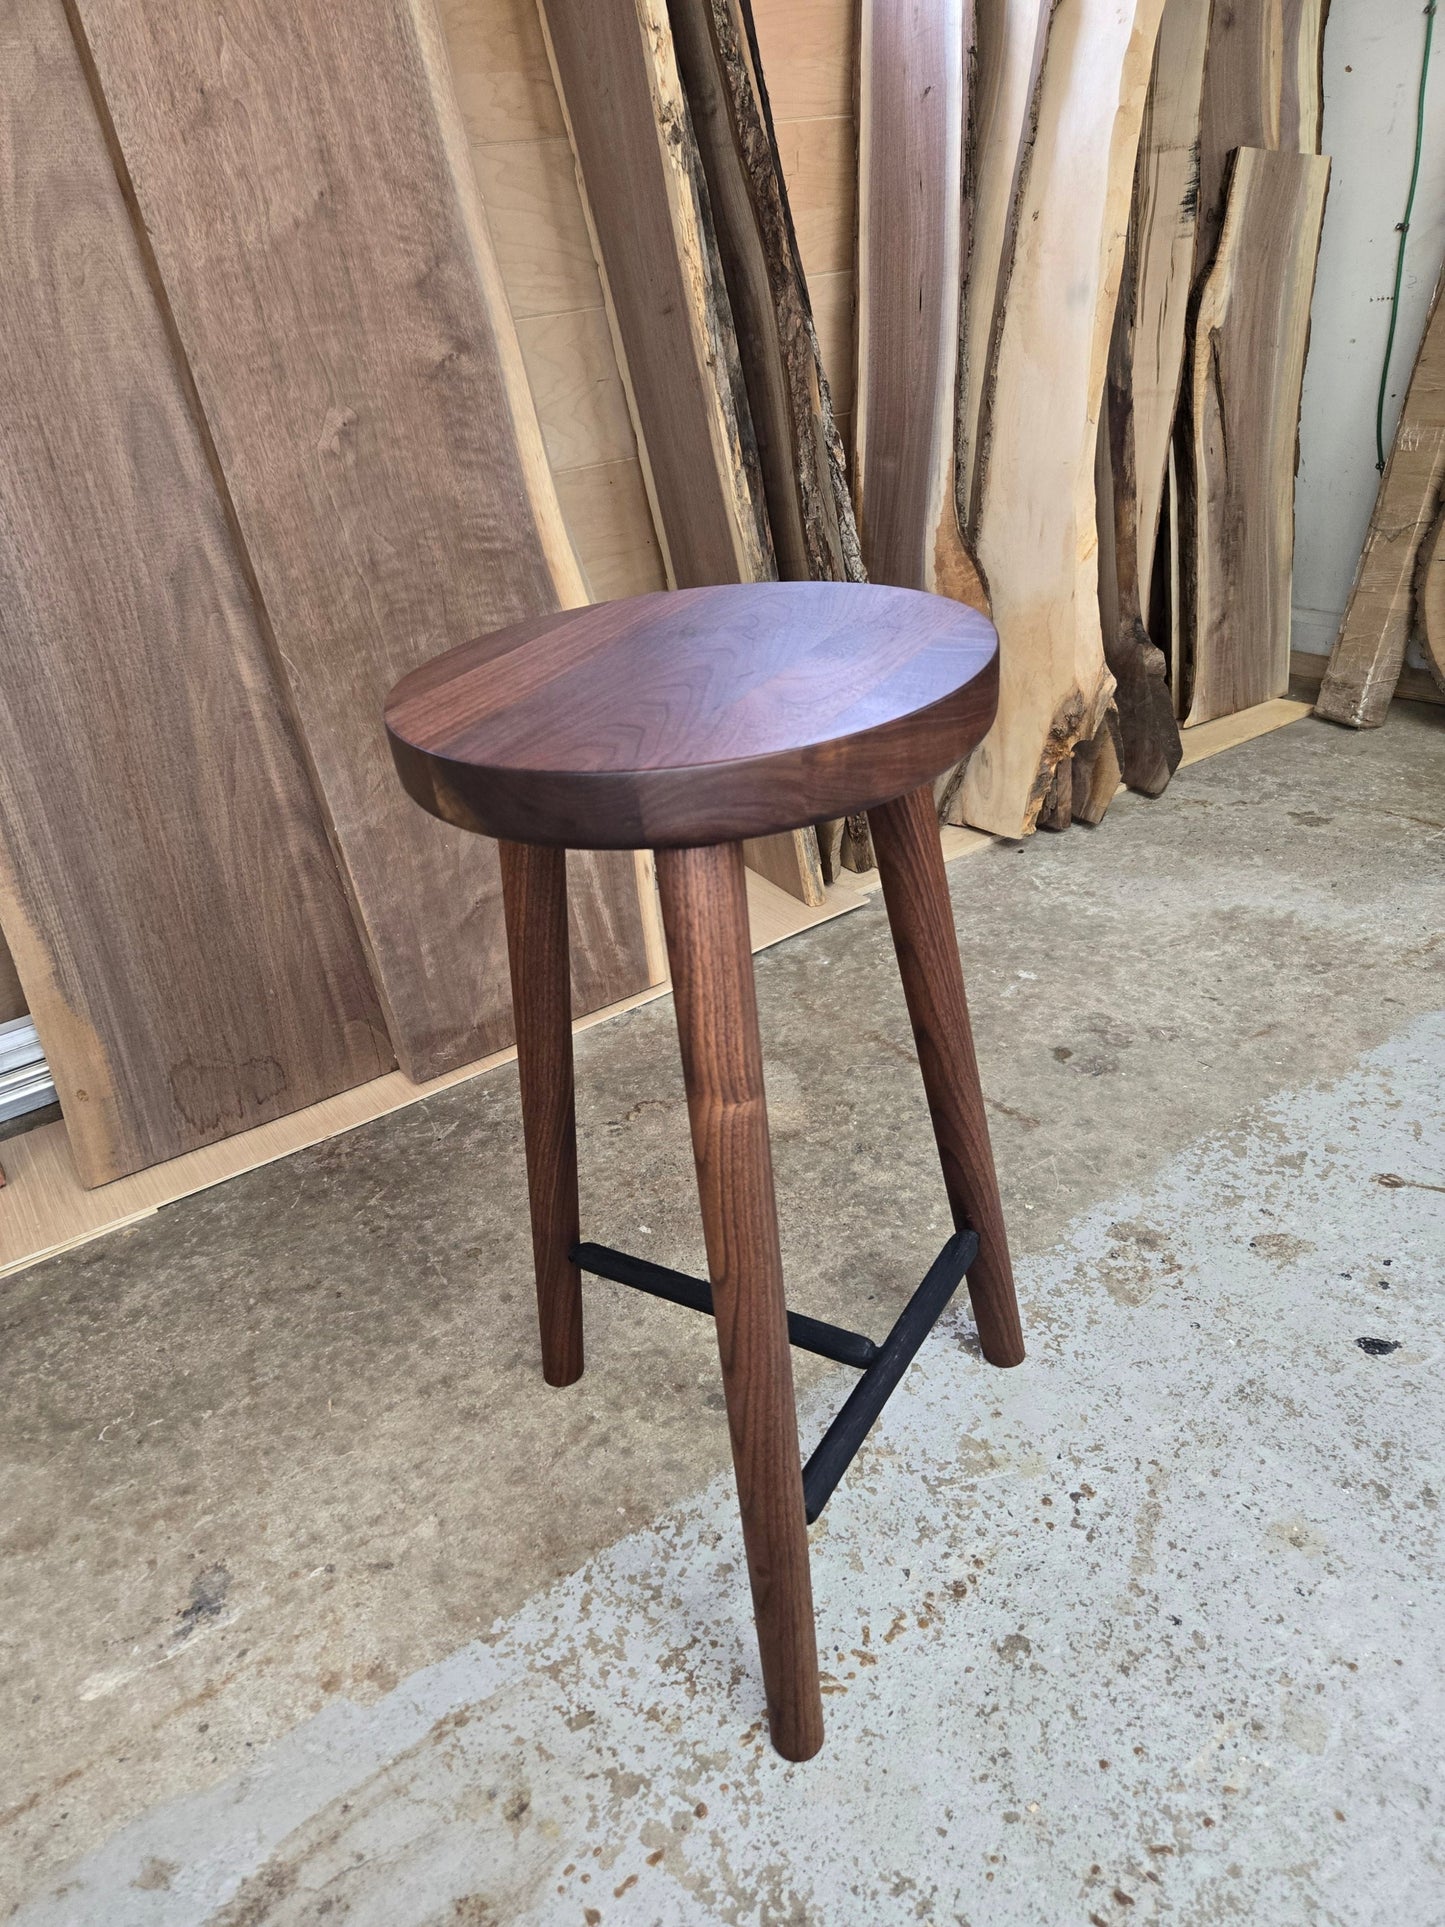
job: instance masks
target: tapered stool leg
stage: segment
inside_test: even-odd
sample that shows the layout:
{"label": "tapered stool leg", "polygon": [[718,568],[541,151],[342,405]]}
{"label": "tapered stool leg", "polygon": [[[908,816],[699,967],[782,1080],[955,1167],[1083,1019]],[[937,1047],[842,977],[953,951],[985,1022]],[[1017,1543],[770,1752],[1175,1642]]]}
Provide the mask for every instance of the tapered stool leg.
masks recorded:
{"label": "tapered stool leg", "polygon": [[1024,1347],[1006,1235],[973,1044],[932,789],[928,786],[868,812],[886,905],[947,1192],[957,1228],[969,1227],[979,1235],[979,1255],[967,1275],[983,1355],[992,1364],[1009,1367],[1023,1361]]}
{"label": "tapered stool leg", "polygon": [[822,1745],[823,1729],[802,1481],[741,845],[658,851],[657,868],[676,1007],[731,1440],[773,1745],[787,1760],[809,1759]]}
{"label": "tapered stool leg", "polygon": [[543,1369],[546,1382],[557,1387],[575,1383],[584,1370],[581,1277],[570,1255],[580,1240],[565,850],[503,841],[499,846],[516,1035]]}

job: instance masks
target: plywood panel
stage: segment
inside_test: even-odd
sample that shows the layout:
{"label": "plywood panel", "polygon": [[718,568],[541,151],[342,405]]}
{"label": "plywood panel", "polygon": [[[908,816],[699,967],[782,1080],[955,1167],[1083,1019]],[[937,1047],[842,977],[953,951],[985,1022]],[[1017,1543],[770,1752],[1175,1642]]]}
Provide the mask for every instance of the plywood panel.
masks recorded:
{"label": "plywood panel", "polygon": [[6,0],[0,14],[0,362],[6,459],[0,466],[0,619],[7,670],[0,687],[0,908],[62,1102],[81,1180],[95,1185],[291,1111],[386,1070],[393,1058],[324,829],[258,628],[257,618],[59,0]]}
{"label": "plywood panel", "polygon": [[[343,9],[313,0],[278,8],[259,0],[231,0],[224,10],[170,7],[161,0],[77,0],[83,24],[270,620],[319,787],[348,875],[394,1041],[410,1075],[431,1076],[506,1042],[511,1022],[495,853],[489,843],[443,827],[408,804],[392,774],[379,720],[383,694],[403,671],[470,635],[586,595],[553,488],[513,326],[482,213],[431,0],[359,0]],[[575,885],[627,903],[628,942],[606,955],[579,950],[577,988],[584,1002],[608,1001],[646,981],[645,948],[631,862],[578,863]]]}
{"label": "plywood panel", "polygon": [[478,143],[471,147],[475,175],[496,249],[497,262],[515,318],[602,307],[602,289],[576,185],[572,152],[564,136],[558,139]]}
{"label": "plywood panel", "polygon": [[559,471],[555,480],[563,512],[585,566],[593,600],[609,600],[664,589],[667,585],[640,468],[635,458],[596,466]]}

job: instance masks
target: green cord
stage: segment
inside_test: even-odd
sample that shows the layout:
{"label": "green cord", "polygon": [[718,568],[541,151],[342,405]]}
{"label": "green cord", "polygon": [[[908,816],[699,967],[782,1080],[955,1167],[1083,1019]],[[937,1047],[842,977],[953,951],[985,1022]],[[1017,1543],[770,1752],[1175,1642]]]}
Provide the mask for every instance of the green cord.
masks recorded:
{"label": "green cord", "polygon": [[1418,94],[1414,154],[1404,216],[1398,228],[1399,237],[1389,324],[1377,402],[1376,423],[1377,470],[1383,474],[1386,462],[1383,438],[1383,423],[1390,365],[1395,337],[1404,261],[1422,154],[1427,83],[1436,6],[1433,0],[1425,7],[1426,27],[1422,56]]}

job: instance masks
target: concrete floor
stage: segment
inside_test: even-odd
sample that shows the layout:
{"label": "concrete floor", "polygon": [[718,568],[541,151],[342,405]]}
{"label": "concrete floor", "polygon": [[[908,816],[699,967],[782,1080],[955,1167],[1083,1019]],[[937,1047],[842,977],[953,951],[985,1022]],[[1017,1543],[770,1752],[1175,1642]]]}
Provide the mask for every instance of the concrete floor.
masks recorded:
{"label": "concrete floor", "polygon": [[[814,1765],[785,1769],[763,1748],[710,1327],[604,1284],[591,1287],[588,1377],[560,1394],[537,1379],[514,1075],[504,1071],[186,1203],[1,1286],[0,1903],[22,1921],[132,1923],[799,1921],[1445,1921],[1438,1800],[1443,1699],[1426,1626],[1440,1615],[1438,1294],[1445,1253],[1441,1092],[1445,886],[1445,713],[1403,707],[1374,735],[1303,723],[1184,772],[1157,805],[1122,796],[1099,831],[993,848],[951,872],[1032,1357],[1017,1373],[991,1374],[969,1350],[966,1313],[940,1327],[816,1534],[815,1570],[832,1679],[829,1746]],[[944,1212],[884,920],[875,905],[766,954],[758,972],[792,1303],[880,1333],[944,1236]],[[669,1004],[588,1033],[579,1046],[585,1233],[695,1269],[702,1263]],[[835,1368],[801,1370],[805,1431],[837,1398]]]}

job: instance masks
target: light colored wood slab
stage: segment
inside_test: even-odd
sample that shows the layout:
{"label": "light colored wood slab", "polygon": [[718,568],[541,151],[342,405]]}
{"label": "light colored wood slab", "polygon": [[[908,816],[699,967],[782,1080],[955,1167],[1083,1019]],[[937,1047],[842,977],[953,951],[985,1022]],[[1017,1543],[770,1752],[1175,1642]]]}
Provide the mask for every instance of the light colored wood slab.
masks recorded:
{"label": "light colored wood slab", "polygon": [[[309,0],[278,9],[260,0],[232,0],[222,17],[153,0],[80,0],[78,8],[268,617],[314,775],[344,865],[393,1040],[410,1075],[438,1074],[508,1041],[511,1019],[494,848],[417,813],[395,782],[379,721],[382,697],[402,672],[459,641],[528,614],[587,599],[567,535],[477,191],[440,31],[429,0],[360,0],[344,9]],[[575,865],[574,895],[593,897],[579,934],[601,925],[616,939],[602,954],[583,941],[573,979],[584,1004],[608,1002],[646,981],[645,940],[630,857]]]}
{"label": "light colored wood slab", "polygon": [[848,482],[775,139],[748,0],[671,0],[670,13],[679,68],[698,145],[738,345],[778,573],[786,580],[862,580],[863,572]]}
{"label": "light colored wood slab", "polygon": [[1420,545],[1435,516],[1445,478],[1445,313],[1441,303],[1444,275],[1435,290],[1398,427],[1377,496],[1353,585],[1316,706],[1316,714],[1352,727],[1377,727],[1383,722],[1403,664],[1411,626],[1412,586]]}
{"label": "light colored wood slab", "polygon": [[957,489],[960,523],[968,540],[975,537],[981,486],[981,456],[989,434],[991,382],[1005,292],[1013,258],[1013,238],[1022,180],[1035,131],[1038,81],[1056,0],[974,0],[976,47],[965,148],[965,181],[970,214],[970,236],[962,302],[956,435]]}
{"label": "light colored wood slab", "polygon": [[955,492],[955,431],[961,293],[967,244],[968,210],[964,201],[964,153],[973,34],[971,0],[940,0],[926,9],[904,0],[862,0],[859,100],[858,372],[856,395],[854,488],[865,564],[872,580],[948,595],[987,612],[987,596],[959,529]]}
{"label": "light colored wood slab", "polygon": [[1198,204],[1200,116],[1205,57],[1215,0],[1166,0],[1142,126],[1130,221],[1130,238],[1135,288],[1130,391],[1133,409],[1136,487],[1136,577],[1147,622],[1172,438],[1181,392],[1186,346],[1186,318],[1193,275]]}
{"label": "light colored wood slab", "polygon": [[[1407,666],[1400,673],[1394,693],[1396,699],[1437,704],[1445,703],[1445,690],[1433,672],[1413,669]],[[1327,656],[1292,649],[1291,656],[1291,690],[1312,699],[1318,693],[1328,662]]]}
{"label": "light colored wood slab", "polygon": [[992,384],[995,433],[987,455],[976,546],[1001,640],[1000,718],[970,759],[958,799],[970,824],[1014,837],[1030,833],[1057,766],[1079,740],[1095,737],[1111,699],[1113,680],[1105,664],[1099,613],[1094,475],[1100,407],[1141,122],[1163,0],[1059,0],[1050,28],[1038,88],[1036,130],[1021,189],[1011,268]]}
{"label": "light colored wood slab", "polygon": [[1188,727],[1285,695],[1289,676],[1294,486],[1300,401],[1311,304],[1330,164],[1325,157],[1242,148],[1235,157],[1224,229],[1199,305],[1192,354],[1191,426],[1187,444],[1193,471],[1181,481],[1181,595],[1190,651]]}
{"label": "light colored wood slab", "polygon": [[0,5],[0,383],[5,447],[0,469],[0,621],[6,669],[0,694],[0,914],[65,1111],[79,1179],[92,1186],[298,1108],[387,1069],[393,1055],[292,727],[269,667],[254,608],[60,0]]}
{"label": "light colored wood slab", "polygon": [[[150,1215],[163,1206],[407,1106],[513,1061],[516,1049],[509,1047],[422,1085],[395,1071],[262,1127],[239,1132],[218,1143],[93,1190],[81,1185],[62,1123],[39,1126],[7,1141],[2,1149],[7,1178],[4,1209],[0,1211],[0,1277]],[[809,909],[759,876],[748,876],[751,943],[755,952],[858,908],[868,899],[869,889],[847,878],[829,890],[824,904]],[[665,971],[659,982],[609,1007],[586,1014],[573,1025],[578,1033],[668,993]]]}
{"label": "light colored wood slab", "polygon": [[1416,629],[1420,637],[1426,662],[1441,688],[1445,691],[1445,509],[1441,509],[1422,545],[1416,580]]}
{"label": "light colored wood slab", "polygon": [[1323,105],[1323,45],[1330,0],[1280,0],[1282,53],[1281,66],[1279,143],[1282,148],[1305,153],[1318,153],[1321,148]]}

